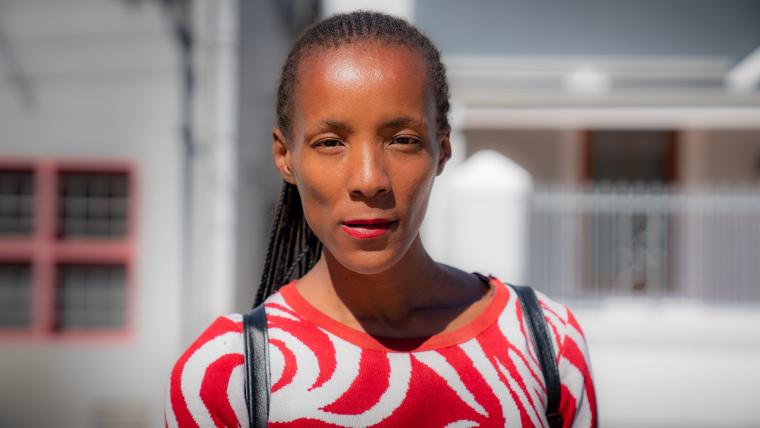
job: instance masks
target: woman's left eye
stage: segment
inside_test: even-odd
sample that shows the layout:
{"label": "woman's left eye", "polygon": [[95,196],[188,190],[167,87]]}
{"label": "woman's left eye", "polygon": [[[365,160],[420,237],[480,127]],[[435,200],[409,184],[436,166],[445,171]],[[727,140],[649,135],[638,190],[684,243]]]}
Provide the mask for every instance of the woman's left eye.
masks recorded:
{"label": "woman's left eye", "polygon": [[415,145],[420,143],[420,140],[418,138],[407,136],[400,136],[396,137],[391,140],[391,144],[408,145]]}

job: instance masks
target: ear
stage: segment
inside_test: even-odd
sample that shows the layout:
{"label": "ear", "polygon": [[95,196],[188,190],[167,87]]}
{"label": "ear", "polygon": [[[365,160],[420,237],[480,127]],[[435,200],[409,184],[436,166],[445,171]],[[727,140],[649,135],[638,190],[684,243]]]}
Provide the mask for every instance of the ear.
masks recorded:
{"label": "ear", "polygon": [[276,167],[285,181],[291,184],[295,185],[296,181],[293,173],[291,151],[284,133],[278,128],[274,128],[272,132],[273,140],[272,149],[273,159]]}
{"label": "ear", "polygon": [[439,137],[440,150],[440,154],[436,174],[439,175],[443,172],[445,165],[451,157],[452,153],[451,149],[450,134],[450,130],[449,129]]}

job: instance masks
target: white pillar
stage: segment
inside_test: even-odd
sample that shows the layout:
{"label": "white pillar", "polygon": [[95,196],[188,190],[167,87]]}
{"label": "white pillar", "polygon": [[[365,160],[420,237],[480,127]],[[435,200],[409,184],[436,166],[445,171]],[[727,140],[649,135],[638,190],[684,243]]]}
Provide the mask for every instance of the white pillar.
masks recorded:
{"label": "white pillar", "polygon": [[522,167],[495,151],[485,150],[476,153],[451,172],[449,192],[449,205],[445,225],[435,232],[447,236],[446,256],[443,261],[466,270],[494,274],[507,281],[515,283],[524,283],[527,279],[527,253],[528,249],[530,198],[533,186],[530,174]]}
{"label": "white pillar", "polygon": [[194,66],[196,71],[193,126],[195,141],[193,164],[193,233],[191,266],[185,266],[189,273],[185,291],[190,294],[186,311],[190,331],[201,331],[214,317],[232,311],[235,286],[235,206],[237,187],[236,176],[237,101],[238,0],[201,0],[194,5]]}

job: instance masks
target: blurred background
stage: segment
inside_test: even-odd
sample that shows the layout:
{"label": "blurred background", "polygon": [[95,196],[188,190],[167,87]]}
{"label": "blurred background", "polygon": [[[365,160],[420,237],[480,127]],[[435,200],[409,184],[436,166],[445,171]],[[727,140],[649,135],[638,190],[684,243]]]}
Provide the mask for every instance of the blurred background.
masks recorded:
{"label": "blurred background", "polygon": [[602,427],[760,426],[756,389],[760,379],[760,2],[752,0],[526,1],[385,0],[381,2],[336,0],[0,0],[0,427],[163,427],[163,403],[170,367],[183,350],[218,315],[251,307],[280,182],[271,161],[270,140],[279,70],[290,44],[305,26],[323,16],[360,7],[404,16],[429,35],[443,53],[451,84],[454,158],[438,181],[422,235],[433,256],[463,268],[496,274],[506,281],[529,284],[570,305],[584,327],[590,346]]}

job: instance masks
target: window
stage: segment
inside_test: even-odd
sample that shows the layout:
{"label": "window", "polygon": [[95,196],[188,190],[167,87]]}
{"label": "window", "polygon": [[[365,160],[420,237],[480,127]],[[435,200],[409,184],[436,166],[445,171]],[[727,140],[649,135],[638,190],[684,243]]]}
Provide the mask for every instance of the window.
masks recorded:
{"label": "window", "polygon": [[31,171],[18,171],[0,170],[0,236],[5,235],[27,235],[31,233],[33,221],[33,175]]}
{"label": "window", "polygon": [[61,330],[112,327],[120,327],[124,321],[125,295],[125,269],[123,265],[78,265],[67,264],[58,266],[56,329]]}
{"label": "window", "polygon": [[59,194],[59,235],[64,238],[79,237],[123,237],[126,232],[127,210],[127,174],[79,173],[66,172],[60,175]]}
{"label": "window", "polygon": [[31,161],[5,165],[0,159],[0,334],[10,333],[23,335],[50,336],[90,335],[94,333],[122,333],[128,331],[133,245],[132,209],[134,194],[132,169],[128,163]]}
{"label": "window", "polygon": [[28,263],[6,263],[0,263],[0,328],[7,327],[23,328],[30,325],[31,317],[31,269]]}

